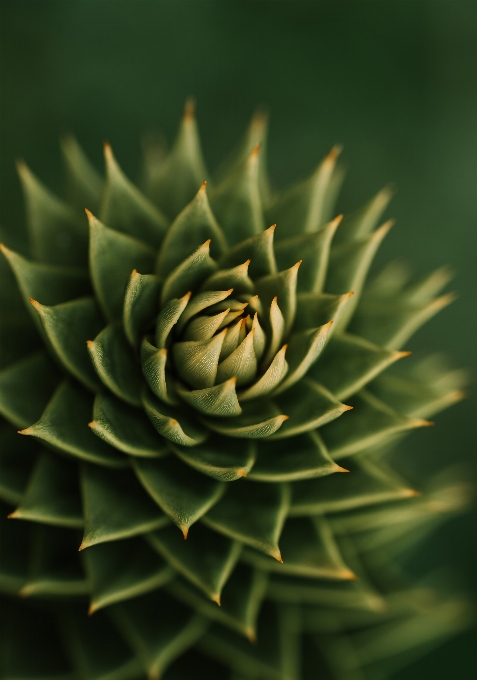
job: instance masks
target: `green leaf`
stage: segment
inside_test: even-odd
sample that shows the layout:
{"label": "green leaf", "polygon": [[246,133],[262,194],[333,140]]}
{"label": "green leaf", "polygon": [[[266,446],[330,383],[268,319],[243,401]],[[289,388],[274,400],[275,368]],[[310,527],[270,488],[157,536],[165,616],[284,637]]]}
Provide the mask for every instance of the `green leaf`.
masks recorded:
{"label": "green leaf", "polygon": [[19,162],[18,169],[26,205],[29,236],[34,258],[48,264],[70,266],[83,266],[87,263],[88,241],[87,226],[70,207],[51,193],[31,172],[24,162]]}
{"label": "green leaf", "polygon": [[314,233],[328,221],[328,211],[329,203],[327,195],[331,188],[330,183],[335,167],[336,160],[340,152],[340,148],[335,146],[320,164],[310,177],[296,184],[289,189],[283,192],[265,212],[267,223],[277,223],[279,227],[278,238],[283,237],[291,233]]}
{"label": "green leaf", "polygon": [[156,432],[143,412],[133,408],[108,393],[101,393],[96,396],[94,403],[93,420],[89,425],[94,433],[116,449],[133,456],[158,458],[168,454],[166,443]]}
{"label": "green leaf", "polygon": [[[177,331],[182,332],[185,327],[187,322],[194,316],[207,309],[207,314],[213,314],[234,307],[232,300],[228,299],[224,302],[223,301],[231,295],[232,289],[224,291],[210,291],[199,293],[193,296],[187,307],[183,312],[178,322]],[[243,303],[238,303],[240,310],[247,306]],[[224,307],[219,309],[220,306]]]}
{"label": "green leaf", "polygon": [[37,457],[37,452],[30,442],[18,436],[18,432],[8,423],[0,418],[0,436],[2,444],[0,448],[0,500],[11,505],[18,505],[21,500],[28,483],[31,473]]}
{"label": "green leaf", "polygon": [[257,360],[254,349],[254,336],[255,330],[252,329],[234,351],[218,365],[216,377],[217,382],[221,382],[235,378],[238,387],[248,384],[254,379],[257,371]]}
{"label": "green leaf", "polygon": [[205,279],[209,276],[216,270],[217,266],[215,262],[210,256],[210,239],[195,250],[191,255],[184,260],[169,274],[164,283],[161,296],[161,304],[163,305],[168,301],[173,298],[184,296],[189,291],[194,291],[201,283]]}
{"label": "green leaf", "polygon": [[345,215],[336,237],[338,243],[351,241],[360,239],[366,236],[376,228],[381,217],[394,194],[395,190],[392,185],[388,185],[380,191],[367,203],[363,207],[351,214]]}
{"label": "green leaf", "polygon": [[83,516],[77,478],[77,468],[68,461],[44,451],[38,459],[20,504],[9,517],[23,519],[61,527],[82,528],[83,524]]}
{"label": "green leaf", "polygon": [[8,262],[15,276],[25,304],[36,322],[38,322],[37,315],[32,309],[29,300],[32,298],[39,301],[45,305],[56,305],[90,293],[91,289],[87,272],[76,268],[59,266],[30,261],[2,245],[1,250]]}
{"label": "green leaf", "polygon": [[235,568],[225,586],[220,599],[220,607],[204,597],[193,587],[181,579],[176,579],[166,588],[174,597],[208,618],[216,621],[233,629],[249,638],[251,642],[256,642],[256,622],[260,608],[264,598],[267,584],[267,576],[265,572],[254,569],[239,563]]}
{"label": "green leaf", "polygon": [[156,248],[161,244],[168,225],[168,220],[125,176],[118,164],[109,145],[105,142],[104,149],[106,168],[106,181],[101,201],[100,220],[115,230],[141,240]]}
{"label": "green leaf", "polygon": [[326,289],[333,293],[342,294],[353,290],[354,295],[337,322],[336,331],[345,329],[358,304],[368,271],[374,257],[382,241],[393,225],[391,219],[370,235],[357,241],[346,242],[337,246],[331,250],[329,270],[326,280]]}
{"label": "green leaf", "polygon": [[[280,562],[281,558],[278,543],[285,519],[287,515],[290,501],[290,492],[288,486],[284,484],[263,484],[258,488],[254,483],[243,481],[228,485],[227,492],[223,497],[205,516],[202,520],[206,525],[216,531],[255,548],[272,556]],[[243,512],[246,507],[248,512]]]}
{"label": "green leaf", "polygon": [[152,248],[136,238],[118,232],[105,226],[88,211],[87,213],[90,227],[90,248],[89,259],[91,276],[96,297],[107,318],[111,320],[122,320],[124,295],[126,284],[134,268],[146,274],[153,272],[155,252]]}
{"label": "green leaf", "polygon": [[103,384],[107,387],[117,396],[133,406],[141,406],[141,387],[142,383],[140,369],[132,350],[125,337],[122,325],[115,323],[107,326],[95,337],[94,341],[88,339],[87,348],[93,365]]}
{"label": "green leaf", "polygon": [[428,421],[412,418],[403,417],[364,389],[359,394],[353,397],[353,414],[338,423],[331,423],[322,431],[322,435],[333,459],[337,460],[343,457],[355,454],[387,441],[396,434],[412,429],[429,425]]}
{"label": "green leaf", "polygon": [[[200,638],[207,626],[207,622],[203,618],[196,615],[192,615],[188,609],[175,602],[165,593],[159,591],[155,593],[114,606],[113,618],[129,645],[136,653],[139,658],[144,669],[151,680],[159,680],[163,673],[174,660],[179,657]],[[165,615],[157,616],[162,611]]]}
{"label": "green leaf", "polygon": [[174,144],[169,154],[163,162],[156,179],[151,185],[151,194],[160,207],[170,219],[174,219],[178,214],[193,198],[201,184],[207,179],[208,175],[203,159],[198,131],[194,113],[195,104],[191,101],[187,101],[183,118]]}
{"label": "green leaf", "polygon": [[186,538],[190,527],[216,504],[225,490],[225,485],[198,473],[183,463],[173,455],[163,460],[157,461],[135,460],[133,464],[136,473],[141,483],[154,500],[181,530]]}
{"label": "green leaf", "polygon": [[268,483],[273,482],[288,482],[325,476],[337,472],[345,471],[332,460],[323,442],[317,433],[313,431],[298,436],[291,440],[287,439],[277,442],[270,443],[266,441],[260,443],[258,450],[258,456],[250,475],[250,479]]}
{"label": "green leaf", "polygon": [[60,141],[60,146],[65,166],[66,176],[66,188],[67,202],[77,210],[83,212],[86,207],[94,212],[98,209],[102,191],[103,179],[91,164],[73,135],[69,134],[62,137]]}
{"label": "green leaf", "polygon": [[365,506],[407,498],[415,496],[417,492],[412,489],[389,468],[381,460],[378,465],[366,457],[351,466],[349,474],[336,476],[332,475],[324,479],[308,480],[293,485],[292,489],[293,493],[290,511],[290,516],[304,516],[347,511]]}
{"label": "green leaf", "polygon": [[274,393],[275,395],[283,392],[303,378],[316,361],[321,353],[330,333],[333,320],[318,328],[311,329],[293,334],[290,339],[287,352],[287,356],[289,369],[285,379],[279,384]]}
{"label": "green leaf", "polygon": [[219,290],[233,288],[235,295],[251,293],[255,290],[253,282],[248,275],[249,259],[242,264],[230,269],[222,269],[213,274],[206,280],[202,286],[202,290]]}
{"label": "green leaf", "polygon": [[85,566],[91,583],[92,593],[89,612],[91,614],[102,608],[121,601],[136,597],[161,587],[170,581],[174,576],[174,572],[148,545],[142,538],[99,544],[91,547],[84,553]]}
{"label": "green leaf", "polygon": [[357,392],[393,363],[409,354],[408,352],[399,352],[386,350],[371,343],[358,336],[347,334],[335,334],[328,345],[321,361],[313,366],[310,372],[310,377],[315,378],[323,384],[340,400],[345,399]]}
{"label": "green leaf", "polygon": [[139,274],[136,270],[133,270],[126,287],[123,312],[123,325],[126,337],[131,345],[135,348],[139,343],[142,335],[155,319],[157,315],[159,298],[160,282],[156,276]]}
{"label": "green leaf", "polygon": [[182,335],[182,339],[186,341],[206,341],[211,339],[216,332],[218,330],[225,327],[229,321],[241,315],[241,312],[232,312],[231,314],[228,308],[223,311],[213,316],[200,315],[193,319],[188,325],[184,334]]}
{"label": "green leaf", "polygon": [[322,517],[314,517],[310,518],[287,519],[280,540],[283,559],[283,564],[279,564],[259,554],[249,550],[244,552],[242,559],[259,568],[276,572],[308,578],[321,578],[347,580],[352,580],[356,578],[354,574],[344,562],[334,538],[333,533],[328,523]]}
{"label": "green leaf", "polygon": [[156,326],[155,339],[155,343],[158,348],[161,349],[165,348],[170,333],[172,329],[179,320],[189,302],[191,295],[190,291],[179,299],[172,299],[163,306],[158,316]]}
{"label": "green leaf", "polygon": [[86,347],[86,341],[90,338],[96,336],[105,325],[101,314],[93,297],[85,297],[68,302],[53,306],[45,306],[34,300],[30,300],[38,315],[50,346],[61,365],[74,377],[86,387],[94,391],[101,387],[101,383],[91,363]]}
{"label": "green leaf", "polygon": [[58,383],[60,376],[54,365],[44,351],[40,351],[33,354],[0,371],[0,414],[16,427],[26,427],[39,419],[45,408]]}
{"label": "green leaf", "polygon": [[198,248],[208,240],[211,244],[211,251],[212,257],[217,258],[226,250],[227,246],[223,233],[211,210],[206,191],[206,183],[204,182],[192,201],[184,208],[176,218],[169,229],[159,252],[156,267],[157,274],[162,278],[166,278],[188,258]]}
{"label": "green leaf", "polygon": [[222,361],[231,355],[245,338],[247,330],[246,327],[246,320],[239,317],[238,321],[224,329],[225,335],[220,351],[219,360]]}
{"label": "green leaf", "polygon": [[239,394],[239,400],[242,402],[257,398],[262,397],[268,394],[282,381],[288,370],[288,364],[284,357],[287,350],[287,345],[284,345],[280,351],[276,355],[269,367],[265,372],[254,384],[247,388]]}
{"label": "green leaf", "polygon": [[162,436],[176,444],[187,446],[195,446],[205,441],[208,435],[207,431],[200,426],[189,414],[180,408],[172,408],[159,400],[146,390],[143,394],[143,405],[147,415],[155,428]]}
{"label": "green leaf", "polygon": [[178,374],[189,385],[197,389],[203,389],[213,387],[217,379],[223,381],[231,376],[218,377],[218,364],[223,342],[228,329],[224,329],[223,331],[209,340],[203,341],[196,341],[176,342],[173,346],[173,354],[175,366]]}
{"label": "green leaf", "polygon": [[193,390],[191,391],[176,384],[175,388],[180,397],[189,405],[201,413],[218,417],[238,416],[242,411],[237,398],[236,387],[237,378],[233,377],[224,382],[213,387],[200,390]]}
{"label": "green leaf", "polygon": [[240,265],[245,261],[250,260],[249,274],[253,279],[273,274],[277,271],[274,252],[273,242],[276,225],[274,223],[270,228],[249,238],[228,250],[219,261],[219,266],[221,269],[234,267]]}
{"label": "green leaf", "polygon": [[27,580],[20,592],[21,597],[40,596],[59,596],[63,597],[84,595],[91,591],[78,559],[71,559],[75,554],[78,536],[76,531],[43,525],[35,525],[33,529],[33,543],[30,558],[30,567]]}
{"label": "green leaf", "polygon": [[262,362],[262,368],[270,365],[278,351],[283,341],[285,332],[285,322],[284,317],[277,302],[277,296],[274,296],[270,305],[270,311],[268,320],[265,317],[264,321],[268,322],[267,329],[267,333],[269,337],[268,344],[268,348],[266,345],[266,351],[265,356]]}
{"label": "green leaf", "polygon": [[204,443],[192,449],[175,445],[170,446],[174,453],[186,463],[200,472],[220,481],[230,482],[248,475],[254,464],[256,456],[256,448],[252,442],[239,442],[235,440],[214,435]]}
{"label": "green leaf", "polygon": [[[84,511],[85,526],[83,540],[79,550],[101,543],[123,539],[143,534],[166,525],[169,521],[167,517],[153,501],[135,478],[130,469],[123,471],[105,470],[99,466],[91,465],[85,465],[82,470],[81,481]],[[113,507],[115,512],[110,512]]]}
{"label": "green leaf", "polygon": [[222,590],[230,576],[239,558],[242,547],[238,542],[225,537],[198,524],[186,542],[173,527],[167,527],[148,536],[150,543],[179,573],[196,586],[212,600],[219,603]]}
{"label": "green leaf", "polygon": [[285,327],[284,331],[285,335],[291,330],[294,322],[296,310],[296,292],[298,271],[301,261],[289,269],[259,279],[256,283],[256,290],[265,309],[269,306],[276,296],[278,304],[283,314],[285,322]]}
{"label": "green leaf", "polygon": [[297,296],[297,308],[294,331],[314,329],[328,323],[331,319],[334,323],[333,331],[336,329],[336,323],[340,318],[350,299],[354,295],[353,291],[342,295],[319,294],[313,293],[302,293]]}
{"label": "green leaf", "polygon": [[127,463],[127,459],[105,443],[93,435],[87,426],[92,414],[92,396],[77,384],[67,381],[63,381],[52,396],[39,420],[22,431],[21,434],[34,436],[54,447],[77,458],[107,467],[124,467]]}
{"label": "green leaf", "polygon": [[207,418],[201,418],[211,430],[220,434],[230,437],[250,439],[260,439],[271,436],[281,427],[288,416],[280,414],[280,411],[275,404],[269,403],[265,401],[256,403],[252,402],[244,404],[242,415],[236,417],[215,419]]}
{"label": "green leaf", "polygon": [[346,411],[350,410],[352,407],[341,403],[327,390],[322,386],[309,378],[304,378],[276,398],[277,406],[288,415],[287,421],[279,431],[272,435],[272,439],[281,439],[295,436],[301,433],[315,429],[339,417]]}
{"label": "green leaf", "polygon": [[343,216],[339,216],[322,229],[312,234],[302,234],[280,241],[275,248],[277,263],[280,270],[286,269],[302,258],[297,287],[299,292],[308,292],[321,293],[325,282],[330,252],[331,242]]}
{"label": "green leaf", "polygon": [[141,359],[142,371],[147,383],[154,394],[162,401],[172,405],[179,403],[174,391],[170,389],[171,376],[166,374],[166,368],[168,357],[168,349],[162,349],[159,350],[150,343],[147,338],[144,338],[141,345]]}
{"label": "green leaf", "polygon": [[260,145],[257,145],[246,159],[236,169],[233,173],[228,175],[212,194],[211,203],[212,208],[222,226],[229,243],[233,245],[252,235],[262,232],[265,227],[262,210],[259,183],[259,165]]}

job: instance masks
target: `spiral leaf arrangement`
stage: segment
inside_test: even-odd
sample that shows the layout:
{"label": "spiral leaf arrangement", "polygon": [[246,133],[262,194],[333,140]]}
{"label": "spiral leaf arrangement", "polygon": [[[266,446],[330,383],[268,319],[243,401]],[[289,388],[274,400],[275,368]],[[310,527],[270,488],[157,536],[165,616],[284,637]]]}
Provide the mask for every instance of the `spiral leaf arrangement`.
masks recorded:
{"label": "spiral leaf arrangement", "polygon": [[450,277],[444,268],[416,282],[395,262],[365,286],[373,256],[393,223],[378,224],[393,192],[387,187],[356,213],[333,218],[334,203],[342,178],[336,146],[308,178],[280,194],[271,193],[265,167],[266,117],[256,114],[241,144],[210,189],[191,102],[187,104],[176,142],[166,157],[154,143],[146,147],[141,192],[122,172],[109,145],[105,145],[106,178],[104,183],[72,137],[61,143],[67,169],[67,202],[57,199],[21,162],[19,172],[26,200],[29,246],[23,254],[2,246],[1,266],[3,330],[0,380],[2,539],[0,586],[8,623],[3,635],[5,679],[112,680],[147,677],[294,680],[332,677],[341,680],[385,677],[390,667],[467,624],[468,611],[460,599],[440,596],[431,585],[413,586],[391,564],[447,514],[464,506],[467,486],[446,476],[430,482],[420,495],[390,467],[395,445],[413,429],[429,425],[428,417],[462,398],[463,375],[431,357],[386,371],[410,353],[401,349],[418,328],[452,300],[452,295],[437,296]]}

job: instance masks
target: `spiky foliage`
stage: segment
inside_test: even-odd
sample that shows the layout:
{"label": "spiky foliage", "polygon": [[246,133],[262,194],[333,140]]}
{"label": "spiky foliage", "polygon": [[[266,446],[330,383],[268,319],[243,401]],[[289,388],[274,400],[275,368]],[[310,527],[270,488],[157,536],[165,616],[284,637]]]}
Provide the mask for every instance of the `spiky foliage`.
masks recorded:
{"label": "spiky foliage", "polygon": [[427,417],[461,398],[462,375],[428,359],[403,370],[384,371],[410,353],[401,349],[416,329],[452,299],[449,295],[436,297],[449,278],[444,269],[415,283],[395,264],[364,287],[371,260],[392,223],[376,228],[392,194],[387,187],[355,214],[332,219],[341,174],[335,147],[309,178],[277,196],[270,192],[264,166],[265,118],[259,114],[213,187],[209,188],[192,108],[188,104],[174,147],[164,160],[153,146],[146,149],[142,194],[123,174],[109,146],[105,146],[106,176],[104,183],[72,139],[63,142],[68,182],[67,203],[53,196],[22,163],[19,168],[26,201],[30,243],[26,256],[4,247],[1,265],[3,326],[0,408],[2,414],[1,495],[5,505],[3,518],[1,580],[7,617],[4,678],[100,679],[209,677],[293,680],[329,677],[346,680],[386,676],[389,660],[402,660],[465,625],[467,613],[462,601],[437,595],[431,586],[411,587],[391,563],[449,512],[465,503],[465,486],[446,477],[428,484],[420,495],[390,467],[393,447],[406,433],[428,424]]}

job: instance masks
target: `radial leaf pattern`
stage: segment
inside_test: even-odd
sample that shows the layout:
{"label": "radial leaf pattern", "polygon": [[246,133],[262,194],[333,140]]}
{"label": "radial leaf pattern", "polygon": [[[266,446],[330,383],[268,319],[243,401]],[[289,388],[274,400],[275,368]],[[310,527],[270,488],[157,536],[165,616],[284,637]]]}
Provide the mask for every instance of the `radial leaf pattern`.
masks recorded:
{"label": "radial leaf pattern", "polygon": [[19,172],[25,196],[31,258],[2,246],[0,273],[2,310],[0,379],[2,540],[0,588],[10,622],[1,637],[7,678],[73,680],[210,677],[239,680],[315,680],[317,667],[338,680],[384,677],[396,656],[411,655],[464,627],[470,615],[463,601],[434,594],[424,607],[421,593],[386,577],[387,562],[411,546],[447,514],[464,508],[469,489],[458,480],[439,479],[421,494],[391,469],[388,451],[412,429],[430,424],[427,418],[463,397],[464,376],[433,357],[401,362],[411,333],[453,299],[448,293],[438,297],[450,274],[443,269],[415,283],[394,263],[367,285],[368,269],[392,222],[379,223],[393,191],[386,187],[355,214],[334,216],[334,202],[342,177],[335,146],[310,177],[280,194],[272,194],[265,170],[266,115],[257,114],[239,147],[224,165],[215,185],[208,181],[192,102],[188,102],[175,144],[165,159],[147,150],[147,197],[127,178],[107,143],[104,182],[71,136],[61,142],[67,173],[67,201],[57,198],[21,163]]}

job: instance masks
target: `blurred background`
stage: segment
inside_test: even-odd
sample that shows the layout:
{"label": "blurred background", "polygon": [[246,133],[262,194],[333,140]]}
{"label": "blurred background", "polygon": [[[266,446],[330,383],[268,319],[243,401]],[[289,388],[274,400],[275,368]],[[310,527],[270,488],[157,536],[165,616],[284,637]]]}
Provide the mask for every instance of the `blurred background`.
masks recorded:
{"label": "blurred background", "polygon": [[[457,366],[470,367],[475,359],[477,330],[475,302],[477,283],[477,3],[472,0],[338,0],[333,1],[267,0],[2,0],[1,7],[1,224],[12,233],[12,244],[24,234],[24,220],[13,160],[21,156],[51,188],[62,191],[58,135],[65,130],[73,131],[98,167],[102,166],[102,140],[109,139],[122,166],[133,179],[139,174],[140,142],[145,133],[161,131],[170,139],[174,136],[185,97],[194,94],[206,159],[212,170],[237,142],[254,108],[264,104],[271,113],[269,164],[272,181],[278,187],[308,173],[335,142],[345,145],[342,157],[348,169],[339,211],[356,207],[391,180],[399,187],[389,212],[398,221],[379,253],[378,264],[396,256],[408,259],[421,275],[445,263],[454,266],[459,299],[418,333],[406,349],[446,350]],[[476,436],[475,396],[437,417],[436,427],[416,432],[406,444],[406,456],[413,474],[426,475],[462,460],[467,474],[475,478]],[[452,520],[422,546],[412,565],[417,576],[444,564],[454,569],[463,588],[474,589],[477,570],[476,511]],[[395,678],[444,680],[475,677],[475,631],[468,631],[421,660]]]}

